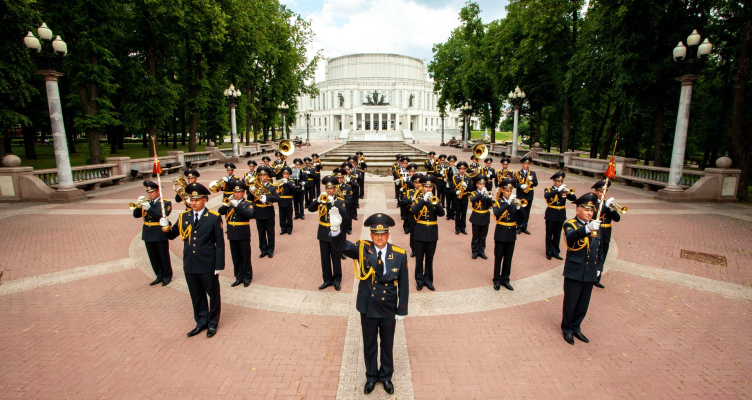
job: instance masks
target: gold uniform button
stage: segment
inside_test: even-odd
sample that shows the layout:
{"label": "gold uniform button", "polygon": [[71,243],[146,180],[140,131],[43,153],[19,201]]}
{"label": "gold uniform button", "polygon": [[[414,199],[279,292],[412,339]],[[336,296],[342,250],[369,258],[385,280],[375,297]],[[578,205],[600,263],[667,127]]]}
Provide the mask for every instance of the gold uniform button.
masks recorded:
{"label": "gold uniform button", "polygon": [[192,252],[195,254],[195,251]]}
{"label": "gold uniform button", "polygon": [[372,296],[373,297],[374,297],[373,293]]}
{"label": "gold uniform button", "polygon": [[384,293],[386,293],[385,289],[383,292]]}
{"label": "gold uniform button", "polygon": [[382,297],[382,301],[386,299]]}

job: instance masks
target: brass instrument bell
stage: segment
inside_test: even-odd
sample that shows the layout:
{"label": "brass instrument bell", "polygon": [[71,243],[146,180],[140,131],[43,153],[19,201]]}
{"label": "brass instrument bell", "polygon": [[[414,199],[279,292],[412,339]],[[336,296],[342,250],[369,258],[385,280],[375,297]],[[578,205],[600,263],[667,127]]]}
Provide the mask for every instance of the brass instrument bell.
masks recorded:
{"label": "brass instrument bell", "polygon": [[439,204],[440,200],[437,196],[431,196],[431,198],[429,200],[430,203],[435,206],[435,205]]}
{"label": "brass instrument bell", "polygon": [[140,199],[135,202],[129,203],[129,207],[132,211],[137,209],[140,208],[144,204],[151,201],[147,196],[146,198]]}
{"label": "brass instrument bell", "polygon": [[628,212],[628,207],[626,206],[620,206],[619,204],[613,203],[612,203],[610,207],[619,213],[624,214]]}
{"label": "brass instrument bell", "polygon": [[222,203],[227,206],[230,206],[231,204],[231,199],[230,197],[226,197],[222,199]]}
{"label": "brass instrument bell", "polygon": [[218,179],[217,181],[213,181],[209,186],[209,190],[212,192],[216,193],[220,191],[224,182],[223,179]]}

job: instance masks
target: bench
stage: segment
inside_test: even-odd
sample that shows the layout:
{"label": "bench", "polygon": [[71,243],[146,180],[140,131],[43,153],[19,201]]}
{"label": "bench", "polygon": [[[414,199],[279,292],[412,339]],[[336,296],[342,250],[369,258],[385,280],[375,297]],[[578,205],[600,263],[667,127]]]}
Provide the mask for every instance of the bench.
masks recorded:
{"label": "bench", "polygon": [[[99,189],[102,183],[109,183],[113,185],[119,185],[122,179],[126,178],[126,175],[114,175],[114,176],[83,180],[83,181],[74,182],[74,186],[81,188],[85,190],[94,190]],[[56,189],[60,186],[58,184],[54,184],[49,187]]]}
{"label": "bench", "polygon": [[[620,176],[617,178],[623,181],[628,185],[632,187],[636,183],[641,185],[643,189],[648,190],[652,190],[655,188],[665,188],[669,183],[662,181],[636,177],[632,176]],[[679,185],[685,190],[689,188],[689,185]]]}
{"label": "bench", "polygon": [[553,161],[537,158],[533,158],[532,160],[533,164],[549,167],[558,168],[559,166],[559,162],[557,161]]}
{"label": "bench", "polygon": [[164,165],[162,169],[165,174],[169,174],[175,172],[179,172],[182,168],[182,164],[178,163],[168,163]]}
{"label": "bench", "polygon": [[590,174],[594,176],[604,174],[605,171],[601,169],[590,168],[578,166],[566,165],[565,168],[570,172],[575,172],[579,174],[579,175],[583,175]]}
{"label": "bench", "polygon": [[194,165],[201,167],[202,166],[212,165],[216,164],[219,160],[218,158],[210,158],[212,159],[195,160],[191,162],[192,167]]}

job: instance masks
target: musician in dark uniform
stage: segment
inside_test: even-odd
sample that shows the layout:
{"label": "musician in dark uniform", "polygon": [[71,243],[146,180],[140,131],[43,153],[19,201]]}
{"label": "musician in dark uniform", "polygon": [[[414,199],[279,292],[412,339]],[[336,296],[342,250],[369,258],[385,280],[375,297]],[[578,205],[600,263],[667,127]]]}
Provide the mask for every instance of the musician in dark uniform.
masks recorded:
{"label": "musician in dark uniform", "polygon": [[[493,158],[489,157],[484,160],[485,166],[481,170],[480,174],[485,175],[485,185],[489,193],[493,194],[494,181],[496,178],[496,171],[492,166]],[[495,185],[498,186],[498,183]]]}
{"label": "musician in dark uniform", "polygon": [[547,204],[545,213],[546,235],[545,239],[546,251],[546,258],[550,261],[552,257],[560,260],[564,260],[560,255],[560,243],[563,224],[566,220],[566,201],[569,200],[573,202],[577,199],[576,195],[570,191],[563,182],[565,177],[565,172],[557,172],[551,177],[554,186],[544,189],[544,198]]}
{"label": "musician in dark uniform", "polygon": [[433,151],[431,151],[426,155],[428,155],[428,159],[424,162],[424,167],[426,171],[426,174],[431,174],[432,176],[435,172],[437,164],[437,162],[435,158],[435,154],[437,154]]}
{"label": "musician in dark uniform", "polygon": [[305,166],[301,169],[304,173],[305,181],[303,185],[305,193],[305,202],[304,207],[307,208],[316,198],[316,194],[314,185],[316,184],[316,170],[312,164],[312,160],[309,156],[304,158]]}
{"label": "musician in dark uniform", "polygon": [[[535,172],[530,170],[531,157],[526,156],[521,159],[522,169],[514,173],[515,185],[517,190],[516,193],[516,197],[521,200],[527,200],[527,206],[524,207],[527,216],[529,217],[531,213],[532,204],[534,196],[534,192],[533,188],[538,185],[537,177]],[[518,235],[520,233],[531,234],[527,229],[529,218],[517,226]]]}
{"label": "musician in dark uniform", "polygon": [[350,185],[352,191],[351,202],[351,206],[348,210],[350,213],[350,218],[353,220],[357,220],[357,211],[359,207],[359,196],[360,190],[358,184],[357,175],[357,171],[353,170],[352,165],[354,157],[350,157],[347,162],[342,163],[340,167],[342,171],[345,175],[345,182]]}
{"label": "musician in dark uniform", "polygon": [[293,197],[292,204],[293,202],[294,215],[293,219],[305,219],[305,211],[304,207],[305,197],[305,185],[307,181],[307,174],[303,168],[303,160],[299,158],[293,159],[294,166],[291,170],[290,179],[292,181],[294,189],[293,192]]}
{"label": "musician in dark uniform", "polygon": [[[173,274],[170,260],[169,249],[169,243],[161,230],[159,221],[162,217],[162,202],[159,201],[160,197],[159,185],[151,181],[147,180],[142,183],[146,188],[146,192],[147,196],[141,196],[136,203],[141,205],[133,210],[133,214],[134,218],[143,218],[142,236],[152,268],[157,278],[149,284],[152,286],[162,283],[162,287],[168,285],[171,281]],[[165,215],[169,215],[172,209],[172,203],[168,200],[164,200],[164,205]]]}
{"label": "musician in dark uniform", "polygon": [[421,192],[416,201],[411,208],[411,216],[415,223],[413,230],[414,245],[416,257],[415,276],[417,290],[421,290],[424,285],[430,290],[435,290],[433,283],[433,261],[437,245],[438,237],[438,227],[437,222],[438,218],[445,215],[445,211],[439,202],[431,201],[435,194],[431,191],[435,188],[436,180],[435,176],[429,175],[425,175],[420,179],[421,185]]}
{"label": "musician in dark uniform", "polygon": [[[404,319],[408,312],[409,280],[405,250],[388,243],[389,235],[389,228],[395,225],[394,219],[385,214],[375,214],[368,217],[363,224],[371,229],[371,240],[360,240],[355,243],[346,240],[340,229],[341,217],[337,208],[332,208],[330,212],[331,232],[333,243],[341,253],[360,262],[359,281],[356,308],[360,312],[366,370],[366,383],[364,389],[365,394],[371,393],[378,381],[382,381],[387,394],[394,394],[394,387],[391,381],[393,374],[393,345],[396,322]],[[377,357],[377,337],[380,341],[380,357]],[[377,366],[380,358],[381,367]]]}
{"label": "musician in dark uniform", "polygon": [[[198,171],[194,169],[186,169],[183,174],[186,184],[196,183],[198,178],[200,175]],[[186,194],[184,199],[180,194],[176,194],[175,199],[175,204],[181,203],[185,204],[187,210],[190,208],[190,203],[187,194]],[[184,192],[184,187],[183,190]]]}
{"label": "musician in dark uniform", "polygon": [[472,226],[472,238],[471,243],[472,259],[479,257],[485,259],[489,258],[485,255],[486,241],[490,223],[490,213],[493,206],[494,199],[491,193],[487,188],[486,183],[487,175],[479,174],[473,178],[473,184],[475,188],[470,197],[469,204],[472,211],[469,219]]}
{"label": "musician in dark uniform", "polygon": [[282,167],[287,166],[286,160],[283,158],[283,154],[279,151],[275,151],[276,158],[272,165],[272,169],[275,175],[275,181],[281,179],[282,179]]}
{"label": "musician in dark uniform", "polygon": [[233,162],[228,162],[223,165],[227,172],[227,175],[222,178],[223,183],[220,188],[221,191],[223,191],[223,198],[227,198],[233,195],[233,191],[230,188],[228,184],[230,181],[239,179],[234,173],[236,167]]}
{"label": "musician in dark uniform", "polygon": [[513,172],[508,169],[508,166],[511,160],[507,158],[502,158],[501,160],[502,168],[496,172],[496,187],[498,188],[503,180],[509,178],[513,178]]}
{"label": "musician in dark uniform", "polygon": [[496,225],[494,236],[495,247],[494,248],[494,278],[493,276],[494,289],[498,291],[502,285],[510,291],[515,289],[510,284],[511,265],[514,252],[517,234],[516,227],[518,223],[527,219],[528,217],[524,209],[511,191],[514,187],[514,181],[508,178],[503,180],[499,188],[502,194],[494,203],[493,212]]}
{"label": "musician in dark uniform", "polygon": [[353,191],[351,186],[344,181],[347,174],[346,171],[341,168],[335,168],[332,175],[337,179],[339,183],[337,196],[343,201],[347,212],[343,217],[343,228],[348,235],[352,233],[352,220],[350,216],[349,208],[352,207],[352,201]]}
{"label": "musician in dark uniform", "polygon": [[314,197],[318,198],[321,193],[320,187],[321,181],[321,171],[323,167],[321,162],[317,153],[313,153],[311,156],[312,160],[312,165],[315,169],[314,182]]}
{"label": "musician in dark uniform", "polygon": [[367,163],[365,162],[365,158],[362,151],[358,151],[356,154],[356,163],[355,167],[360,171],[358,179],[358,183],[360,190],[359,198],[364,200],[365,190],[365,176],[367,168]]}
{"label": "musician in dark uniform", "polygon": [[[248,185],[254,180],[257,174],[256,167],[257,169],[257,162],[253,160],[248,160],[247,164],[249,169],[243,176],[242,180]],[[252,201],[252,196],[250,192],[246,193],[248,201]]]}
{"label": "musician in dark uniform", "polygon": [[271,169],[272,168],[271,161],[270,157],[265,155],[266,156],[262,156],[262,166],[265,166]]}
{"label": "musician in dark uniform", "polygon": [[234,287],[244,283],[244,287],[248,287],[252,280],[251,244],[250,219],[253,219],[254,213],[252,203],[244,198],[245,193],[249,187],[241,180],[236,180],[230,182],[234,194],[230,199],[230,205],[224,204],[217,211],[220,215],[224,215],[227,228],[227,233],[234,269],[235,282],[230,286]]}
{"label": "musician in dark uniform", "polygon": [[340,215],[345,215],[346,211],[344,201],[336,196],[337,188],[339,184],[337,178],[330,175],[323,178],[322,182],[325,188],[326,201],[322,202],[320,198],[314,199],[312,203],[307,207],[309,211],[318,213],[318,219],[319,223],[317,235],[319,242],[321,261],[323,284],[319,286],[319,291],[333,285],[336,291],[341,290],[342,271],[340,254],[333,244],[331,236],[329,236],[330,229],[329,214],[329,210],[334,207],[338,208]]}
{"label": "musician in dark uniform", "polygon": [[395,194],[394,198],[398,200],[400,196],[400,184],[398,183],[398,179],[401,179],[402,154],[396,154],[396,161],[392,165],[392,173],[395,180]]}
{"label": "musician in dark uniform", "polygon": [[[567,248],[567,253],[564,266],[564,286],[563,315],[561,327],[565,341],[572,345],[574,345],[574,337],[586,343],[590,341],[581,331],[581,324],[585,317],[589,306],[593,285],[601,274],[603,266],[601,258],[600,239],[600,221],[592,219],[597,205],[597,196],[593,193],[587,193],[576,200],[576,217],[565,222],[564,231]],[[596,232],[596,236],[591,236],[591,232]]]}
{"label": "musician in dark uniform", "polygon": [[293,229],[293,194],[295,190],[295,184],[290,180],[291,168],[287,166],[281,168],[282,178],[274,184],[274,193],[277,198],[279,219],[280,219],[280,235],[291,234]]}
{"label": "musician in dark uniform", "polygon": [[445,189],[446,205],[446,216],[447,220],[454,220],[456,212],[456,191],[453,182],[453,177],[459,174],[459,171],[455,164],[458,158],[454,155],[449,155],[447,158],[448,165],[445,171],[445,175],[446,185]]}
{"label": "musician in dark uniform", "polygon": [[[186,334],[189,338],[208,328],[207,337],[212,337],[216,334],[221,310],[220,289],[218,275],[225,266],[225,256],[224,241],[221,216],[216,212],[205,207],[210,191],[200,184],[195,183],[186,186],[186,191],[189,195],[192,209],[181,213],[177,222],[172,226],[170,231],[162,234],[171,240],[180,236],[184,243],[183,258],[183,265],[186,283],[188,287],[193,307],[196,327]],[[170,222],[165,217],[160,220],[161,226],[169,226]]]}
{"label": "musician in dark uniform", "polygon": [[[276,187],[270,183],[268,178],[271,174],[271,168],[264,166],[260,166],[257,170],[257,176],[259,181],[266,189],[270,193],[267,195],[261,195],[259,199],[254,197],[253,205],[254,207],[254,216],[258,233],[260,254],[258,258],[262,258],[266,256],[273,257],[275,246],[275,215],[273,203],[278,201]],[[248,191],[255,192],[256,188],[252,185]]]}
{"label": "musician in dark uniform", "polygon": [[[605,263],[609,248],[612,234],[612,223],[620,221],[621,215],[613,206],[616,200],[612,197],[606,200],[599,219],[601,223],[599,231],[601,252],[602,253],[601,260],[604,265]],[[592,186],[599,200],[600,200],[603,195],[604,189],[606,187],[605,180],[600,180]],[[601,283],[602,273],[593,285],[604,290],[605,286]],[[597,207],[594,212],[594,215],[597,214]],[[611,184],[611,181],[609,181],[609,188]]]}
{"label": "musician in dark uniform", "polygon": [[406,221],[407,231],[409,235],[410,257],[415,257],[416,255],[415,251],[414,230],[416,223],[414,216],[411,213],[412,206],[417,203],[418,199],[423,195],[422,183],[424,175],[416,173],[411,176],[412,189],[408,189],[402,201],[406,209],[407,215]]}
{"label": "musician in dark uniform", "polygon": [[418,167],[413,163],[406,165],[407,175],[399,179],[400,191],[400,195],[397,204],[400,209],[400,216],[403,221],[403,229],[405,234],[409,234],[409,213],[412,195],[414,194],[414,184],[413,177],[416,173]]}
{"label": "musician in dark uniform", "polygon": [[472,179],[465,174],[468,167],[468,163],[462,161],[457,164],[458,174],[453,176],[452,177],[452,186],[454,190],[455,199],[454,203],[456,215],[455,216],[455,233],[458,234],[460,233],[467,234],[466,229],[466,219],[468,203],[470,195],[472,192]]}
{"label": "musician in dark uniform", "polygon": [[445,191],[446,185],[446,177],[445,175],[448,165],[446,162],[446,155],[444,154],[439,155],[437,164],[433,175],[436,177],[436,183],[434,193],[434,195],[440,199],[440,204],[445,208],[446,195]]}

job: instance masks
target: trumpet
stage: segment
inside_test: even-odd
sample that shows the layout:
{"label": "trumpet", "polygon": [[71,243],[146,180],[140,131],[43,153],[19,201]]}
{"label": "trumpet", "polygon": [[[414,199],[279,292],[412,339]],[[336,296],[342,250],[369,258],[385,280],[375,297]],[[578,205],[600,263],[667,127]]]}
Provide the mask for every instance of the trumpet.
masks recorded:
{"label": "trumpet", "polygon": [[142,205],[149,202],[151,200],[147,197],[146,197],[138,199],[136,202],[129,203],[129,207],[131,210],[135,210],[139,208],[141,208]]}
{"label": "trumpet", "polygon": [[209,190],[214,193],[218,192],[223,189],[224,184],[224,180],[220,178],[217,181],[213,181],[209,186]]}
{"label": "trumpet", "polygon": [[514,198],[511,203],[516,206],[525,207],[528,205],[528,201],[525,199],[519,200],[521,199],[515,198]]}
{"label": "trumpet", "polygon": [[619,204],[613,203],[612,203],[610,207],[612,209],[618,212],[619,213],[624,214],[628,212],[628,207],[626,206],[620,206]]}
{"label": "trumpet", "polygon": [[440,200],[437,196],[431,196],[431,198],[429,200],[430,203],[435,206],[439,204]]}
{"label": "trumpet", "polygon": [[565,196],[571,194],[575,195],[575,188],[566,188],[565,192],[564,193]]}
{"label": "trumpet", "polygon": [[318,199],[319,203],[329,203],[331,200],[330,196],[327,195],[329,194],[323,193],[322,193]]}
{"label": "trumpet", "polygon": [[222,199],[222,201],[223,205],[230,206],[231,204],[231,199],[230,197],[226,197]]}

